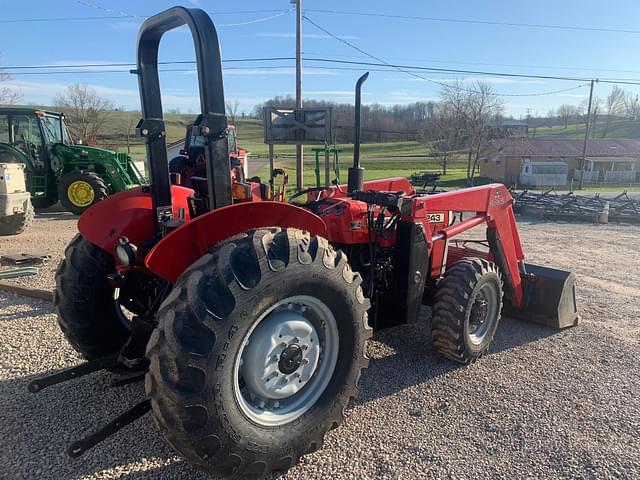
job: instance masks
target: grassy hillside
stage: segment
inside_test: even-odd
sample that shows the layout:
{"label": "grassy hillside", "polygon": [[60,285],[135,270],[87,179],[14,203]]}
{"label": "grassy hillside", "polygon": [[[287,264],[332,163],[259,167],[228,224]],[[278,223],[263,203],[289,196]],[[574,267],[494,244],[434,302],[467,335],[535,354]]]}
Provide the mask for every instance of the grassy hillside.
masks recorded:
{"label": "grassy hillside", "polygon": [[[268,153],[268,147],[264,142],[264,135],[262,121],[255,119],[243,119],[237,118],[236,123],[240,146],[249,150],[255,157],[266,157]],[[128,112],[114,112],[106,124],[101,135],[98,139],[99,144],[122,151],[127,151],[126,138],[127,127],[132,117],[136,118],[140,115]],[[421,156],[427,154],[427,147],[423,144],[413,141],[405,141],[403,142],[391,142],[375,144],[364,144],[361,151],[363,156],[406,156],[417,155]],[[181,114],[166,114],[165,118],[168,142],[176,141],[184,137],[185,127],[194,120],[194,116]],[[141,159],[144,155],[144,145],[140,138],[134,135],[135,123],[133,124],[130,137],[130,151],[133,156]],[[277,145],[274,153],[279,157],[295,155],[295,145]],[[351,144],[339,145],[344,155],[352,156],[353,148]],[[311,149],[319,146],[306,146],[307,155],[313,155]]]}
{"label": "grassy hillside", "polygon": [[[640,121],[628,120],[612,120],[605,135],[606,124],[602,120],[591,126],[591,131],[590,138],[601,139],[599,138],[620,139],[640,139]],[[536,138],[540,137],[575,139],[583,139],[585,134],[585,125],[581,123],[579,124],[569,124],[566,129],[562,126],[529,128],[529,135]]]}

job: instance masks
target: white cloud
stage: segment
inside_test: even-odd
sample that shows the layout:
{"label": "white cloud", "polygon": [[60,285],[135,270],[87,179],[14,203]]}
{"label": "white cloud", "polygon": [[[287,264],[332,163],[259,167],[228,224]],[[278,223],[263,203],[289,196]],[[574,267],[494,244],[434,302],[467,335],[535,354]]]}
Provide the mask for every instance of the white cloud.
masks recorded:
{"label": "white cloud", "polygon": [[398,89],[387,93],[386,95],[377,95],[376,98],[382,97],[383,99],[376,102],[382,105],[389,105],[407,103],[412,103],[420,101],[431,101],[436,99],[420,93],[416,91],[407,89]]}
{"label": "white cloud", "polygon": [[583,98],[588,97],[588,94],[587,93],[581,94],[561,93],[557,93],[559,94],[555,94],[552,96],[559,97],[566,97],[579,98]]}
{"label": "white cloud", "polygon": [[[40,104],[51,104],[56,95],[63,92],[72,83],[59,83],[11,80],[3,83],[2,85],[17,91],[22,94],[25,102]],[[139,108],[139,93],[137,89],[133,89],[109,87],[97,84],[88,84],[89,87],[95,90],[97,94],[110,100],[117,106],[123,105],[129,107]],[[168,108],[182,104],[198,104],[200,98],[196,95],[183,95],[163,92],[163,101]]]}

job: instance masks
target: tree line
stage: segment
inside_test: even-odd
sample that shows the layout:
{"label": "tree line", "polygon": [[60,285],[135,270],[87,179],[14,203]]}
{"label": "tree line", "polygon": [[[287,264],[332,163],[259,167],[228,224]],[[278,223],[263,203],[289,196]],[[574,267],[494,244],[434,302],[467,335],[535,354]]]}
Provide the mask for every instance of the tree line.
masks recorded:
{"label": "tree line", "polygon": [[[606,97],[602,98],[596,95],[592,98],[591,115],[589,119],[592,125],[600,124],[601,128],[592,130],[592,135],[607,139],[612,123],[620,119],[635,121],[640,120],[640,99],[637,93],[629,92],[615,85]],[[556,109],[548,111],[547,118],[557,118],[566,130],[569,124],[587,123],[588,99],[585,99],[577,105],[563,104]]]}

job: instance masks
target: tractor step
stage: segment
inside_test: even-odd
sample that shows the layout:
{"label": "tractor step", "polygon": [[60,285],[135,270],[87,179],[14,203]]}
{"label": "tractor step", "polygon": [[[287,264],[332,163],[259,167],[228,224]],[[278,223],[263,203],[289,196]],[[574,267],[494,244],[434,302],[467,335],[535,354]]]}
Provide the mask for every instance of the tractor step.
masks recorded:
{"label": "tractor step", "polygon": [[77,378],[118,365],[118,355],[95,359],[61,371],[51,375],[43,377],[33,381],[28,384],[28,390],[33,393],[38,393],[44,388]]}
{"label": "tractor step", "polygon": [[134,406],[100,429],[82,439],[71,444],[67,450],[67,454],[73,458],[77,458],[96,445],[149,412],[151,408],[151,401],[147,399]]}

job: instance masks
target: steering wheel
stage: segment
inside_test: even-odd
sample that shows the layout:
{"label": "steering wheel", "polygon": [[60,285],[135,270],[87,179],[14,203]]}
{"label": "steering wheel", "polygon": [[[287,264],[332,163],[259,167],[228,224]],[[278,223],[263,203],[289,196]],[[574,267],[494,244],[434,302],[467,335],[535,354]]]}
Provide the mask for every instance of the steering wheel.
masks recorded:
{"label": "steering wheel", "polygon": [[[334,196],[335,190],[331,187],[324,186],[322,187],[314,187],[306,189],[296,193],[289,198],[289,203],[298,204],[303,205],[317,202],[321,200],[321,193],[325,191],[330,191],[329,195],[323,198],[330,198]],[[315,199],[309,199],[305,202],[294,202],[293,200],[302,196],[311,194],[316,193]]]}

